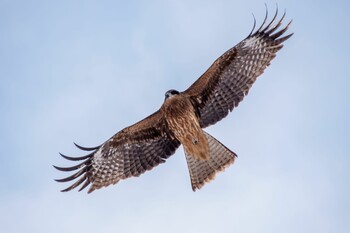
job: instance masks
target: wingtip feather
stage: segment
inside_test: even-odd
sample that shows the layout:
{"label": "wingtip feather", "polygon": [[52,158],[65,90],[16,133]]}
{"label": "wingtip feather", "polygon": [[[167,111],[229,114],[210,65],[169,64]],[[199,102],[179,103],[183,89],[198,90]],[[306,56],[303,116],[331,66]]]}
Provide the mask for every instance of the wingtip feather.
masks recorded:
{"label": "wingtip feather", "polygon": [[72,143],[78,148],[85,151],[91,151],[96,150],[101,146],[91,147],[85,147],[81,146],[74,142]]}
{"label": "wingtip feather", "polygon": [[71,161],[75,161],[84,160],[89,158],[92,157],[95,152],[93,152],[89,154],[84,156],[78,157],[72,157],[64,155],[61,153],[59,153],[62,157],[66,159]]}

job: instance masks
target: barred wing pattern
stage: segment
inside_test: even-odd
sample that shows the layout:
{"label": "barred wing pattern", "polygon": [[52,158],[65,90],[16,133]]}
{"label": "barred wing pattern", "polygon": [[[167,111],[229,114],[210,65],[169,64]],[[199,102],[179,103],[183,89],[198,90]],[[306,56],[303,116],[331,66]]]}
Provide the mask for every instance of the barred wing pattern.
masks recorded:
{"label": "barred wing pattern", "polygon": [[126,128],[119,132],[99,147],[87,148],[76,145],[80,149],[93,152],[88,155],[81,157],[70,157],[60,154],[65,158],[72,161],[85,160],[80,164],[66,168],[53,166],[60,171],[72,171],[80,169],[78,172],[66,178],[55,180],[59,182],[65,182],[78,179],[75,183],[61,191],[68,191],[73,189],[82,184],[80,191],[91,184],[88,193],[111,184],[115,184],[122,179],[139,176],[146,171],[151,169],[161,163],[164,163],[167,158],[175,153],[176,149],[180,146],[180,142],[172,137],[167,131],[161,112],[157,112],[132,126]]}
{"label": "barred wing pattern", "polygon": [[277,10],[271,22],[264,28],[267,18],[267,13],[264,21],[260,28],[254,32],[255,26],[255,20],[253,29],[248,37],[226,52],[214,62],[204,74],[184,92],[189,95],[193,103],[197,107],[200,118],[200,124],[202,128],[214,124],[223,118],[227,116],[229,112],[240,103],[247,94],[252,85],[256,80],[258,76],[262,74],[267,66],[269,66],[271,61],[276,55],[277,51],[283,47],[282,43],[294,34],[281,37],[287,30],[291,21],[283,28],[276,32],[280,27],[285,17],[285,13],[279,21],[275,23],[278,12]]}
{"label": "barred wing pattern", "polygon": [[[193,105],[201,127],[204,128],[217,122],[228,115],[243,99],[259,75],[261,75],[279,50],[283,47],[282,43],[294,34],[283,36],[287,30],[291,22],[281,29],[285,14],[276,22],[278,13],[277,9],[274,18],[265,26],[267,19],[267,12],[263,24],[255,31],[255,22],[252,30],[248,37],[226,52],[214,62],[200,78],[181,94],[189,98]],[[80,157],[70,157],[62,155],[66,159],[73,161],[83,161],[79,164],[71,167],[54,167],[61,171],[68,172],[78,170],[74,175],[56,181],[61,182],[67,182],[77,179],[72,185],[61,191],[68,191],[80,186],[80,191],[90,185],[88,192],[116,183],[123,179],[138,176],[165,161],[169,156],[173,155],[180,144],[168,127],[162,109],[143,120],[119,132],[100,146],[92,148],[87,148],[76,145],[79,149],[92,152],[90,154]],[[206,161],[198,161],[186,154],[186,158],[189,166],[193,190],[200,188],[212,179],[216,173],[233,163],[236,155],[211,136],[207,134],[210,150],[210,159]]]}

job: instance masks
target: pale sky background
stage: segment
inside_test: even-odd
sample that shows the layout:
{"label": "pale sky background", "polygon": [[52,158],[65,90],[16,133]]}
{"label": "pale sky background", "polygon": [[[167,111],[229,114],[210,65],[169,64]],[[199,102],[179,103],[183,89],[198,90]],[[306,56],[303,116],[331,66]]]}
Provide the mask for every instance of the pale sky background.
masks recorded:
{"label": "pale sky background", "polygon": [[218,56],[243,39],[251,30],[253,23],[252,12],[256,16],[258,25],[263,20],[266,2],[272,15],[276,1],[202,1],[30,1],[2,0],[0,4],[0,128],[1,155],[0,160],[0,211],[1,233],[70,232],[145,232],[296,233],[350,232],[350,136],[349,17],[350,1],[277,1],[280,10],[287,9],[287,19],[294,19],[289,31],[295,33],[259,80],[255,84],[246,98],[227,118],[207,130],[238,155],[237,162],[200,191],[192,192],[186,163],[182,147],[164,164],[138,178],[133,178],[90,194],[74,191],[67,193],[58,192],[68,184],[59,184],[52,180],[68,175],[54,169],[51,165],[66,166],[74,164],[59,157],[58,152],[70,155],[84,155],[73,145],[73,141],[85,146],[99,145],[119,130],[147,116],[159,108],[168,89],[184,90],[200,76]]}

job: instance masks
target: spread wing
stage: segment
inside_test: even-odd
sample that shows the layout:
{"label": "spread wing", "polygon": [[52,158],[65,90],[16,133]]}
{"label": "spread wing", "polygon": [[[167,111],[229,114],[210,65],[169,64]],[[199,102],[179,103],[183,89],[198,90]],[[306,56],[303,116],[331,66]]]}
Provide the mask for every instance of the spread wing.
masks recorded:
{"label": "spread wing", "polygon": [[206,127],[215,123],[228,115],[229,112],[241,102],[259,75],[261,75],[279,50],[283,47],[282,43],[293,35],[292,34],[282,37],[281,36],[286,32],[291,21],[282,29],[279,29],[285,17],[285,13],[279,21],[275,23],[278,12],[276,9],[276,13],[270,23],[266,27],[265,25],[267,18],[267,12],[264,22],[258,30],[254,32],[255,24],[255,20],[253,29],[249,36],[234,47],[230,49],[217,59],[203,75],[184,92],[188,94],[197,108],[200,119],[200,124],[202,128]]}
{"label": "spread wing", "polygon": [[80,164],[70,167],[61,167],[53,166],[60,171],[71,171],[78,170],[76,173],[66,178],[55,180],[59,182],[65,182],[77,179],[77,181],[67,188],[61,191],[68,191],[73,189],[82,184],[79,191],[91,184],[88,193],[111,184],[116,184],[119,180],[140,175],[146,171],[151,169],[161,163],[164,163],[166,158],[174,154],[180,143],[177,139],[173,138],[168,130],[164,119],[160,110],[153,114],[141,121],[131,126],[124,129],[116,134],[100,146],[92,148],[87,148],[76,145],[79,148],[86,151],[93,151],[89,154],[82,157],[70,157],[60,154],[66,159],[74,161],[83,160]]}

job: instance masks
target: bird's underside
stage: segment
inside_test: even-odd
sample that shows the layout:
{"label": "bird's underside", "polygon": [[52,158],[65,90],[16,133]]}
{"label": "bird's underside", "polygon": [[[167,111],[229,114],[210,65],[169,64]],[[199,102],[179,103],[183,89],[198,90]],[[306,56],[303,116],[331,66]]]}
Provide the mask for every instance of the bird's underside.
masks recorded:
{"label": "bird's underside", "polygon": [[277,21],[278,10],[275,14],[271,21],[267,24],[267,12],[263,24],[255,31],[255,19],[253,29],[248,37],[226,52],[215,61],[203,75],[186,90],[182,92],[171,90],[166,93],[164,102],[160,109],[148,117],[133,125],[123,129],[100,146],[89,148],[76,145],[79,149],[91,152],[87,155],[80,157],[71,157],[60,154],[68,160],[82,162],[71,167],[54,167],[59,170],[66,172],[78,170],[74,174],[66,178],[56,180],[61,182],[76,180],[72,185],[61,191],[68,191],[80,186],[79,191],[90,185],[88,192],[113,184],[130,177],[136,177],[164,162],[169,157],[174,154],[179,146],[183,145],[188,166],[193,190],[199,189],[206,183],[213,179],[216,173],[223,170],[235,161],[236,155],[212,136],[205,132],[203,128],[210,126],[221,120],[241,102],[259,75],[261,75],[276,55],[277,51],[283,47],[282,43],[293,35],[291,34],[283,36],[291,22],[281,29],[285,14]]}

